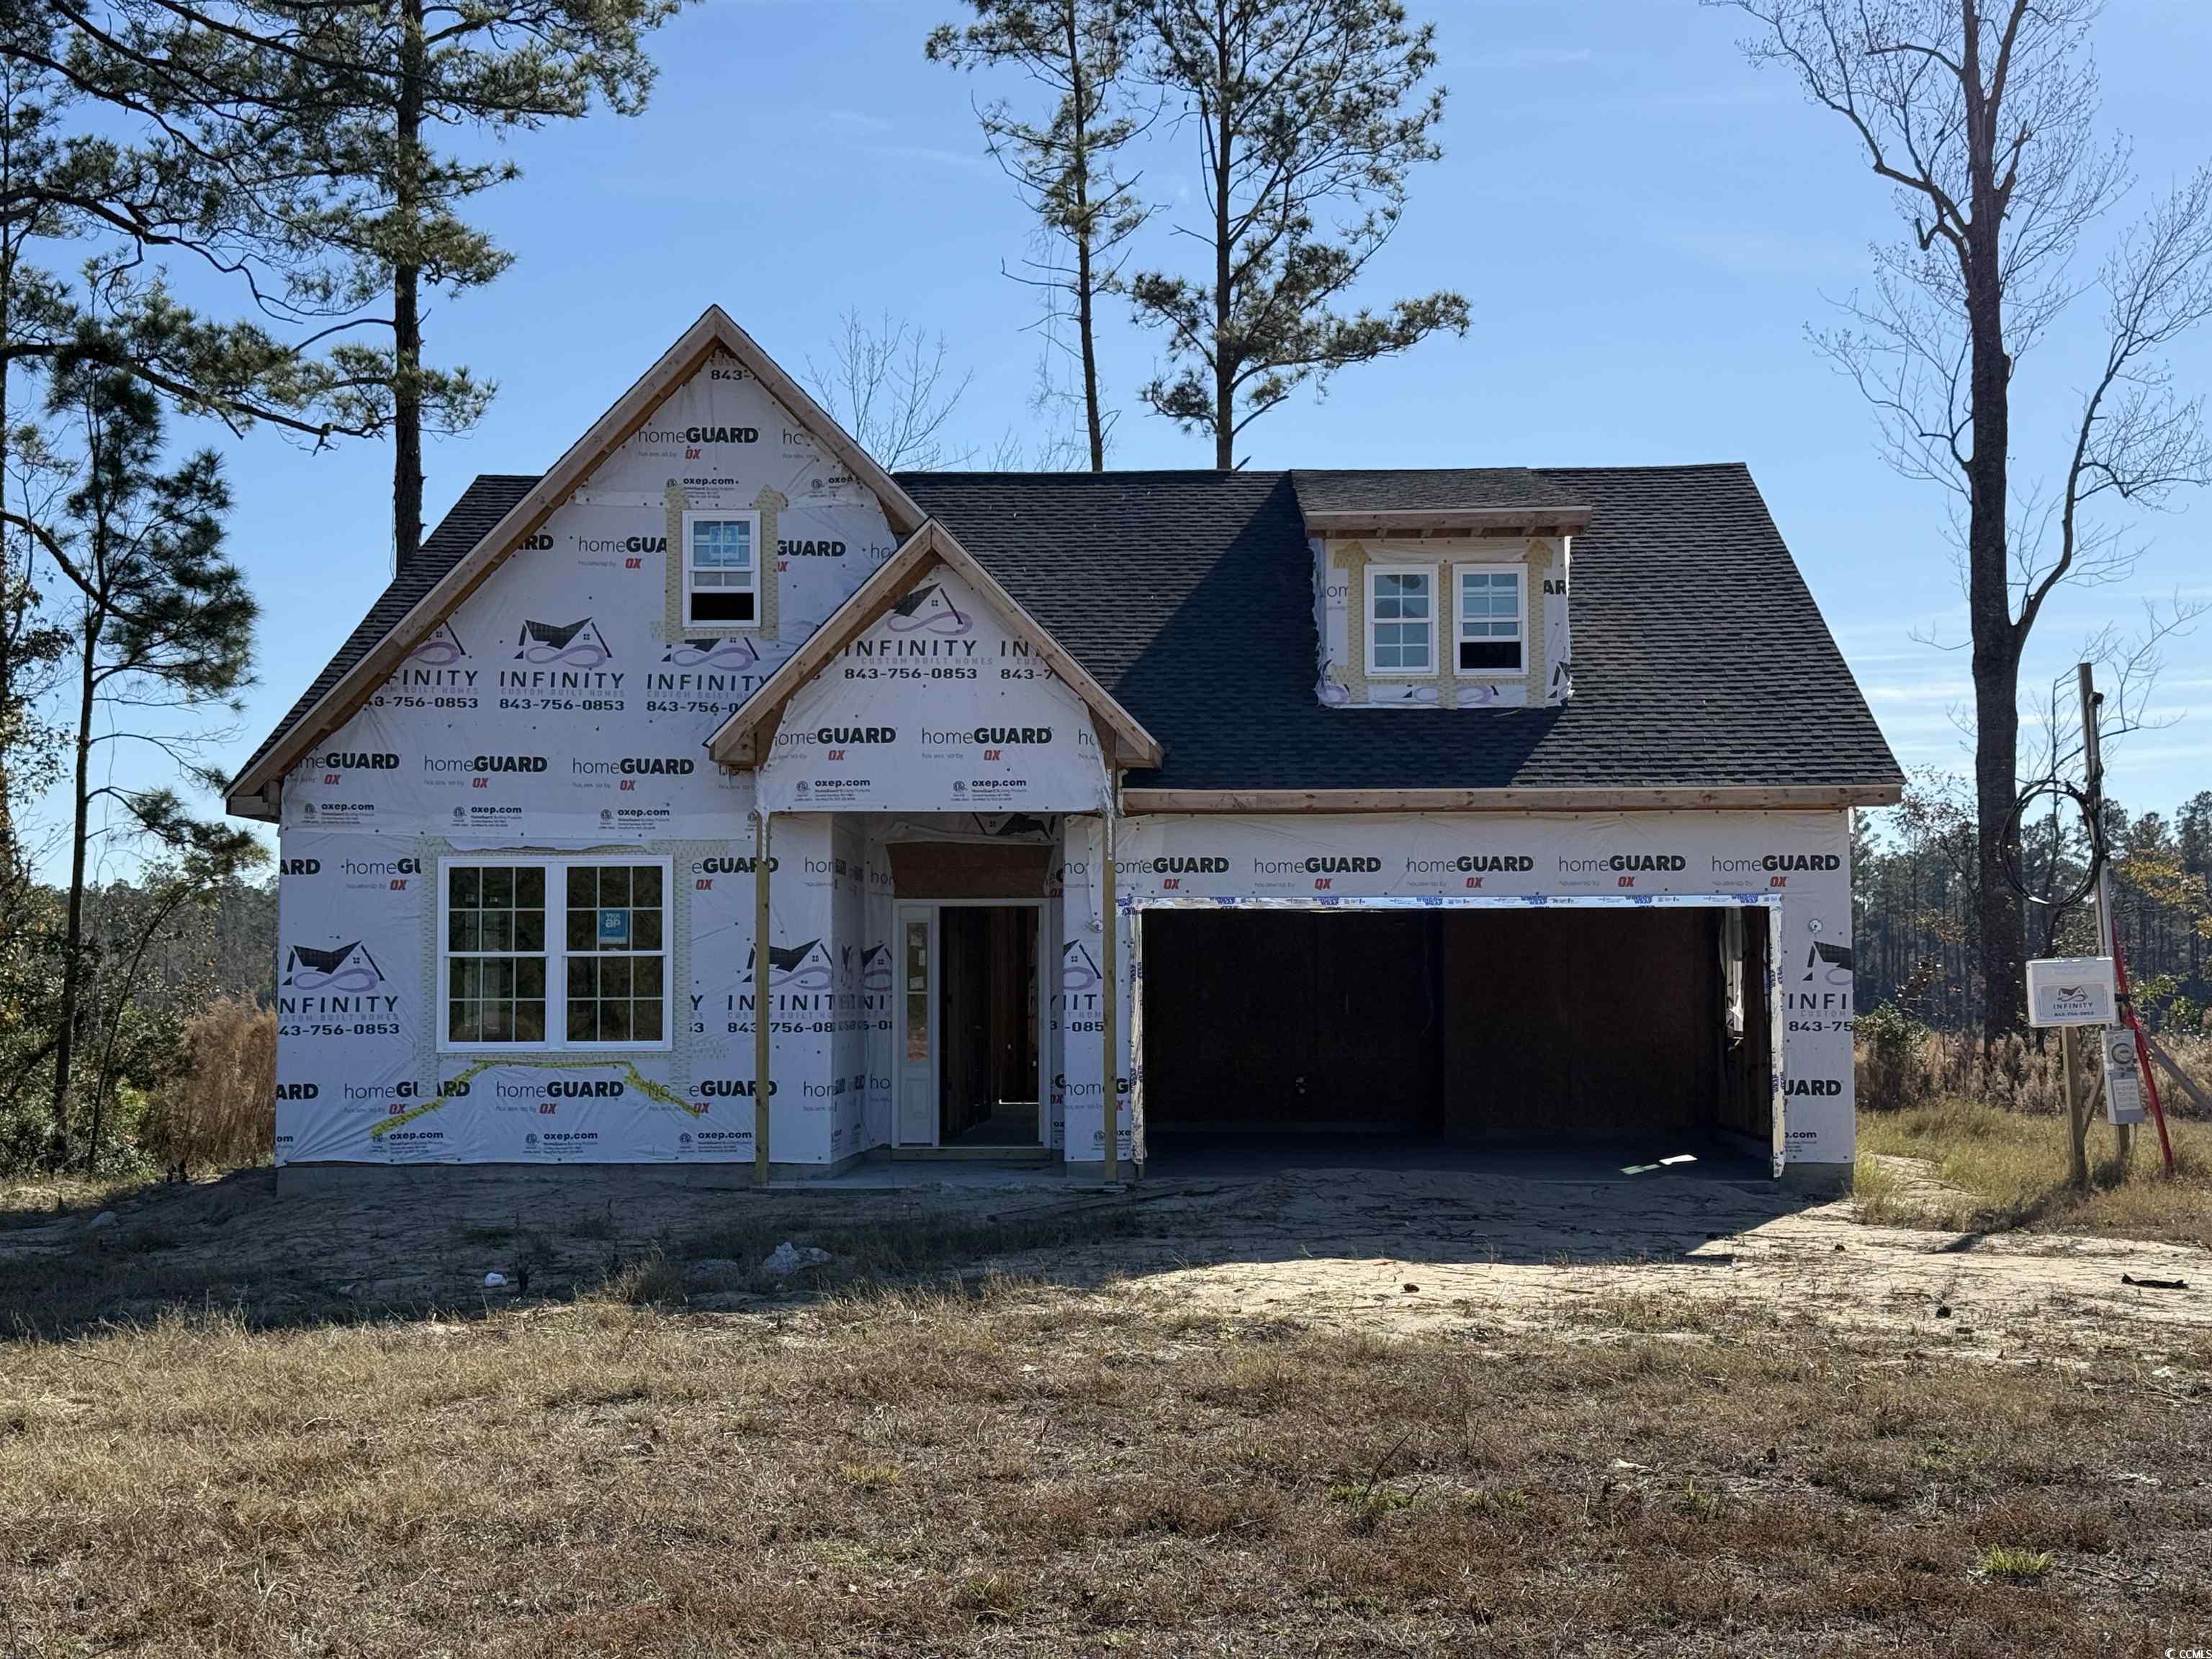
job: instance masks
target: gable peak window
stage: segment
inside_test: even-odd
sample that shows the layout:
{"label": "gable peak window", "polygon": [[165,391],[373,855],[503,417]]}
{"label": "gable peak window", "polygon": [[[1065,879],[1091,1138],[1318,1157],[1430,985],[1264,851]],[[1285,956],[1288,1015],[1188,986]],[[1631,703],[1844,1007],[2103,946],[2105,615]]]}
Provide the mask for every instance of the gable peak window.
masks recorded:
{"label": "gable peak window", "polygon": [[1454,567],[1455,613],[1455,670],[1461,675],[1519,675],[1527,672],[1526,637],[1526,569],[1518,564],[1463,564]]}
{"label": "gable peak window", "polygon": [[1431,567],[1377,565],[1370,565],[1367,574],[1367,672],[1381,677],[1432,674],[1436,662],[1436,570]]}
{"label": "gable peak window", "polygon": [[684,625],[743,629],[758,627],[761,615],[761,524],[758,512],[697,510],[684,514]]}

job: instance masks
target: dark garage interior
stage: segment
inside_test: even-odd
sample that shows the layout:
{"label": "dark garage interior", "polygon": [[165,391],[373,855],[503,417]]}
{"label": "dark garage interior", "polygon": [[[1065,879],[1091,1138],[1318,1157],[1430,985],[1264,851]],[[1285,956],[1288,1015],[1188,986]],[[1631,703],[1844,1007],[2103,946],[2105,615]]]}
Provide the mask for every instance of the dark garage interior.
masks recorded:
{"label": "dark garage interior", "polygon": [[1165,1152],[1181,1137],[1361,1136],[1507,1145],[1665,1142],[1741,1152],[1765,1147],[1771,1133],[1766,914],[1758,908],[1512,907],[1366,911],[1348,908],[1310,910],[1151,909],[1142,912],[1145,1109],[1147,1139]]}

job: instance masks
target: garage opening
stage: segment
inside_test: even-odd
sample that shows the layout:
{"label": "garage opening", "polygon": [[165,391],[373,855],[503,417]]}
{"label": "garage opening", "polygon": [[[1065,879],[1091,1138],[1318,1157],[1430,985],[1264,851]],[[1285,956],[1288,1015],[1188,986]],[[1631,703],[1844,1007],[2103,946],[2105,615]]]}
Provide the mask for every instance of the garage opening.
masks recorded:
{"label": "garage opening", "polygon": [[1430,909],[1147,909],[1141,911],[1144,1105],[1147,1144],[1169,1157],[1181,1139],[1355,1136],[1464,1145],[1619,1144],[1765,1154],[1771,1138],[1766,912],[1759,907],[1512,907]]}

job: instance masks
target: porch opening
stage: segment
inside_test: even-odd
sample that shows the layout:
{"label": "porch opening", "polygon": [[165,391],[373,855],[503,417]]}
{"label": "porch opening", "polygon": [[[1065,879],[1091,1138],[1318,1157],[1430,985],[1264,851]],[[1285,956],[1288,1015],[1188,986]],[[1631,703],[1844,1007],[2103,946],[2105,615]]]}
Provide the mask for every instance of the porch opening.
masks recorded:
{"label": "porch opening", "polygon": [[1345,908],[1322,909],[1142,909],[1144,1110],[1148,1152],[1164,1172],[1181,1152],[1219,1151],[1226,1143],[1341,1139],[1362,1156],[1408,1157],[1425,1146],[1456,1161],[1475,1148],[1599,1148],[1627,1164],[1677,1156],[1765,1158],[1772,1139],[1767,912],[1756,907],[1492,907],[1435,909]]}
{"label": "porch opening", "polygon": [[903,956],[897,1150],[945,1152],[1042,1151],[1048,1138],[1043,1109],[1039,966],[1043,909],[1039,902],[902,901],[899,905]]}

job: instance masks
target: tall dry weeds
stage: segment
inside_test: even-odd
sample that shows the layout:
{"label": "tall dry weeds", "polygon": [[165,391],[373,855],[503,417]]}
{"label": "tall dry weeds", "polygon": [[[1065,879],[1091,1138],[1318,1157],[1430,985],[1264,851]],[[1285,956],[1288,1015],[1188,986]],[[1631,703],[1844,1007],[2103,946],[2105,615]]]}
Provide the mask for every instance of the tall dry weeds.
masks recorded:
{"label": "tall dry weeds", "polygon": [[[1962,1101],[2027,1114],[2063,1114],[2065,1100],[2059,1041],[2054,1032],[2039,1044],[2033,1036],[2011,1036],[1985,1051],[1978,1038],[1968,1033],[1916,1030],[1906,1033],[1874,1024],[1874,1036],[1862,1034],[1855,1052],[1856,1098],[1863,1108],[1880,1112]],[[2198,1087],[2212,1094],[2212,1039],[2166,1034],[2158,1040]],[[2163,1067],[2158,1074],[2166,1112],[2177,1117],[2201,1116],[2183,1091],[2172,1087]],[[2082,1044],[2081,1087],[2091,1087],[2091,1045]]]}
{"label": "tall dry weeds", "polygon": [[227,1169],[269,1162],[273,1155],[273,1108],[276,1034],[276,1012],[246,999],[227,998],[212,1002],[186,1022],[184,1066],[151,1094],[137,1130],[141,1147],[165,1167]]}

